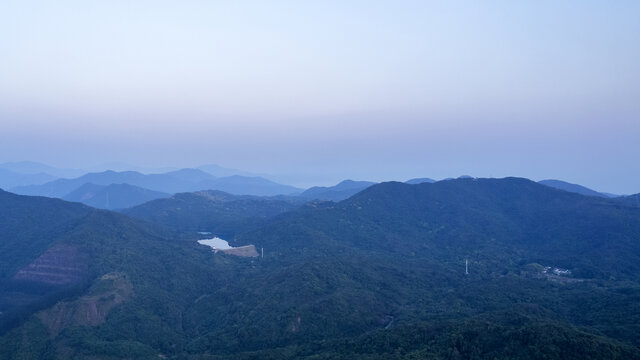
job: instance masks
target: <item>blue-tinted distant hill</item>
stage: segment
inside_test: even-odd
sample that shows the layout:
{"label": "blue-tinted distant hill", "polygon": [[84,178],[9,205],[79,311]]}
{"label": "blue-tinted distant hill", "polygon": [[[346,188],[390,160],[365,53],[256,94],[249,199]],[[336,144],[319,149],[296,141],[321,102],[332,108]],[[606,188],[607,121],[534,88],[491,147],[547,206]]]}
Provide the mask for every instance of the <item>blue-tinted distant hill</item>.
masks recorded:
{"label": "blue-tinted distant hill", "polygon": [[247,176],[252,177],[256,176],[260,176],[260,174],[253,173],[241,170],[228,168],[223,167],[216,164],[208,164],[202,165],[197,167],[197,169],[202,170],[208,173],[217,177],[224,177],[236,175]]}
{"label": "blue-tinted distant hill", "polygon": [[374,182],[362,181],[344,180],[336,185],[328,187],[322,187],[318,186],[310,188],[300,194],[300,197],[308,199],[312,199],[332,201],[340,201],[346,199],[363,190],[375,184]]}
{"label": "blue-tinted distant hill", "polygon": [[95,185],[97,184],[87,183],[63,197],[64,201],[79,202],[96,208],[107,209],[123,209],[138,205],[155,199],[171,197],[170,194],[150,190],[127,184]]}
{"label": "blue-tinted distant hill", "polygon": [[198,169],[182,169],[160,174],[144,174],[133,171],[118,172],[110,171],[95,173],[89,173],[75,179],[60,179],[36,186],[22,186],[11,188],[12,192],[24,195],[35,195],[61,198],[87,183],[91,183],[96,185],[127,184],[155,191],[169,194],[202,190],[220,190],[235,194],[264,195],[290,194],[301,190],[296,188],[272,182],[263,178],[255,177],[234,176],[219,178]]}
{"label": "blue-tinted distant hill", "polygon": [[197,190],[217,190],[237,195],[271,196],[280,195],[294,195],[300,193],[302,189],[291,186],[280,184],[261,177],[254,177],[235,175],[217,178],[205,180],[197,184]]}
{"label": "blue-tinted distant hill", "polygon": [[21,161],[19,162],[9,162],[0,164],[0,169],[4,169],[21,174],[38,174],[43,173],[51,175],[56,178],[71,178],[79,176],[87,172],[79,169],[59,168],[36,162],[26,161]]}
{"label": "blue-tinted distant hill", "polygon": [[37,186],[24,186],[11,189],[12,192],[24,195],[35,195],[61,198],[72,192],[85,184],[90,183],[97,185],[105,185],[124,183],[145,188],[156,191],[171,193],[182,191],[186,188],[191,189],[201,178],[202,174],[207,175],[207,173],[197,174],[195,179],[191,181],[185,179],[185,172],[193,174],[191,171],[187,171],[179,170],[179,171],[162,174],[155,174],[147,175],[133,171],[118,172],[112,171],[107,171],[96,173],[89,173],[77,178],[71,179],[60,179]]}
{"label": "blue-tinted distant hill", "polygon": [[430,178],[414,178],[406,181],[404,182],[407,184],[415,184],[428,183],[432,183],[436,181]]}
{"label": "blue-tinted distant hill", "polygon": [[30,174],[19,173],[9,170],[0,167],[0,188],[9,189],[17,186],[28,185],[39,185],[56,179],[57,178],[49,174],[44,173],[40,173]]}
{"label": "blue-tinted distant hill", "polygon": [[551,179],[547,180],[542,180],[537,183],[539,183],[547,186],[566,191],[588,196],[594,196],[607,198],[616,197],[617,195],[601,193],[578,184],[569,183],[564,181],[558,180]]}

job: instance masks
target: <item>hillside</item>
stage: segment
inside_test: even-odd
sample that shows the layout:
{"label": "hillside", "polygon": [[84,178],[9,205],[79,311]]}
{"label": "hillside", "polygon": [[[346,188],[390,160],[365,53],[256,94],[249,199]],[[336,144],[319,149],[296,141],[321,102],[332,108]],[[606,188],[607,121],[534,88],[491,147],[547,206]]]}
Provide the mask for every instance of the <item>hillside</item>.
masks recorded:
{"label": "hillside", "polygon": [[113,184],[105,186],[87,183],[63,197],[64,201],[79,202],[96,208],[105,209],[123,209],[138,205],[156,199],[170,197],[171,195],[166,193],[158,192],[127,184]]}
{"label": "hillside", "polygon": [[[200,290],[205,293],[211,285],[219,283],[208,269],[212,266],[210,252],[191,241],[182,241],[174,234],[151,228],[124,216],[54,199],[22,196],[1,192],[0,227],[3,241],[0,262],[3,271],[0,275],[0,335],[0,358],[13,358],[18,354],[35,358],[52,357],[67,357],[81,349],[98,354],[128,352],[132,355],[158,346],[164,341],[174,341],[180,336],[172,329],[175,319],[166,313],[168,308],[179,306]],[[121,338],[111,340],[106,336],[96,343],[95,335],[111,322],[115,324]],[[139,335],[132,335],[124,324],[131,324],[132,319],[138,319]],[[78,337],[72,329],[86,329],[90,333]],[[73,345],[68,344],[69,338],[81,341]],[[189,281],[184,281],[183,271],[189,274]],[[5,332],[18,324],[23,324],[14,330]],[[216,270],[221,275],[222,267]]]}

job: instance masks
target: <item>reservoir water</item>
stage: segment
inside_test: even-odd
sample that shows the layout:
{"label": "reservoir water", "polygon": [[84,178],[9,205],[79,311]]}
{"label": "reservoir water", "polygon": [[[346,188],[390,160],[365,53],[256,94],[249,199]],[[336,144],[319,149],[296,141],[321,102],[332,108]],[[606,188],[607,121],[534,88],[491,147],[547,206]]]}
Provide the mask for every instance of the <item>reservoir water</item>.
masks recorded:
{"label": "reservoir water", "polygon": [[204,239],[198,240],[198,243],[220,250],[232,249],[233,247],[229,245],[227,241],[217,237],[213,237],[215,238],[208,239]]}

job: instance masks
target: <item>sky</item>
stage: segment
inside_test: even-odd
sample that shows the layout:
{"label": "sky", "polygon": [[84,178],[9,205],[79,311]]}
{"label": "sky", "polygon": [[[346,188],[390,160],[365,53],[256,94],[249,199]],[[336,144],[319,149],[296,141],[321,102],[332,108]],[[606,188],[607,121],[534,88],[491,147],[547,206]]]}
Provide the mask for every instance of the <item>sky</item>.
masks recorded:
{"label": "sky", "polygon": [[331,184],[346,178],[380,181],[427,177],[438,179],[466,174],[479,177],[523,176],[536,180],[555,178],[577,183],[602,191],[626,194],[640,191],[640,1],[407,1],[247,1],[166,1],[160,0],[64,1],[3,0],[0,4],[0,161],[38,161],[62,167],[89,168],[120,161],[146,167],[187,167],[210,163],[269,175],[276,180],[302,186]]}

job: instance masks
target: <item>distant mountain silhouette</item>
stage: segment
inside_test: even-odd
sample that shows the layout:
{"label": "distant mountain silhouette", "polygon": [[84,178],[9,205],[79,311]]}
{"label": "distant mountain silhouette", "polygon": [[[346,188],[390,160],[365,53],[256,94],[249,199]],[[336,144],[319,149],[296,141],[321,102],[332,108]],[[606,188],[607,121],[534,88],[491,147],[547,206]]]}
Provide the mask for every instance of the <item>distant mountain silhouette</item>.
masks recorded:
{"label": "distant mountain silhouette", "polygon": [[155,191],[169,194],[202,190],[220,190],[235,194],[262,195],[268,195],[289,194],[301,191],[301,189],[276,183],[263,178],[255,177],[234,176],[219,178],[197,169],[183,169],[160,174],[150,174],[146,175],[135,171],[127,171],[123,172],[107,171],[96,173],[89,173],[74,179],[60,179],[40,185],[14,187],[9,190],[15,193],[25,195],[35,195],[61,198],[87,183],[91,183],[96,185],[127,184]]}
{"label": "distant mountain silhouette", "polygon": [[0,188],[9,189],[17,186],[26,185],[39,185],[56,179],[57,178],[49,174],[43,173],[27,174],[23,173],[19,173],[9,170],[0,167]]}
{"label": "distant mountain silhouette", "polygon": [[405,181],[406,184],[415,184],[428,183],[432,183],[436,181],[430,178],[415,178]]}
{"label": "distant mountain silhouette", "polygon": [[12,192],[24,195],[36,195],[61,198],[87,183],[98,185],[107,185],[119,183],[126,183],[156,191],[161,191],[170,193],[179,191],[190,184],[170,175],[163,174],[145,175],[135,171],[117,172],[111,170],[97,173],[89,173],[77,178],[71,179],[60,179],[37,186],[22,186],[11,189]]}
{"label": "distant mountain silhouette", "polygon": [[0,164],[0,169],[5,169],[16,173],[25,174],[38,174],[43,173],[51,175],[56,178],[70,178],[80,176],[86,171],[78,169],[74,169],[60,168],[51,166],[37,162],[25,161],[18,162],[9,162]]}
{"label": "distant mountain silhouette", "polygon": [[318,186],[310,188],[300,194],[300,197],[310,199],[334,201],[340,201],[346,199],[363,190],[375,184],[374,182],[362,181],[344,180],[336,185],[328,187],[322,187]]}
{"label": "distant mountain silhouette", "polygon": [[237,169],[227,168],[223,167],[216,164],[208,164],[202,165],[197,167],[197,169],[204,171],[208,173],[217,177],[225,177],[234,175],[249,176],[260,176],[257,174]]}
{"label": "distant mountain silhouette", "polygon": [[166,193],[158,192],[127,184],[95,185],[97,184],[87,183],[63,197],[64,200],[75,202],[79,202],[96,208],[107,209],[122,209],[138,205],[153,200],[161,198],[170,197],[171,195]]}
{"label": "distant mountain silhouette", "polygon": [[547,186],[566,191],[588,196],[596,196],[600,197],[609,198],[617,196],[617,195],[601,193],[578,184],[569,183],[564,181],[552,179],[542,180],[537,183],[539,183]]}
{"label": "distant mountain silhouette", "polygon": [[300,193],[303,190],[292,186],[284,185],[259,177],[252,177],[236,175],[226,177],[216,178],[205,180],[197,184],[197,190],[217,190],[237,195],[273,196],[278,195],[292,195]]}

